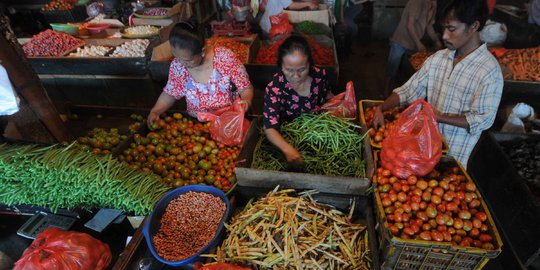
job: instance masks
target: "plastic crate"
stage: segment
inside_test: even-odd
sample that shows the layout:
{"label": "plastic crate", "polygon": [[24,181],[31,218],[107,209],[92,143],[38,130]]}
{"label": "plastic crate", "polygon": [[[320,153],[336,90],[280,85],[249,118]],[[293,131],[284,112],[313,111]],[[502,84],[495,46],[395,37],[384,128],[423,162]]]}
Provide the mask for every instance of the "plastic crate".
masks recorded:
{"label": "plastic crate", "polygon": [[76,5],[73,9],[69,10],[60,10],[40,11],[44,16],[46,21],[50,24],[51,23],[59,23],[76,22],[80,22],[84,21],[87,17],[86,8],[84,5]]}
{"label": "plastic crate", "polygon": [[[220,190],[213,187],[201,185],[191,185],[178,188],[171,191],[157,202],[143,229],[143,233],[150,251],[155,258],[162,263],[172,266],[177,267],[193,263],[202,259],[199,255],[207,253],[218,244],[221,238],[221,234],[225,228],[224,224],[230,216],[231,212],[231,206],[229,201],[225,194]],[[189,258],[179,261],[168,261],[159,256],[154,246],[154,237],[157,233],[159,231],[161,219],[168,205],[172,200],[189,191],[206,193],[211,194],[222,199],[226,206],[225,212],[214,237],[207,246]]]}
{"label": "plastic crate", "polygon": [[[486,213],[489,232],[493,239],[495,250],[489,250],[473,247],[463,247],[452,245],[451,243],[410,239],[404,239],[394,236],[390,233],[387,219],[383,209],[381,198],[377,189],[377,185],[374,180],[375,192],[374,191],[378,228],[379,242],[381,247],[383,260],[382,269],[406,269],[415,270],[420,269],[439,270],[459,270],[480,269],[487,264],[488,261],[496,257],[501,253],[502,247],[502,241],[492,216],[483,198],[477,189],[475,192],[481,203],[481,209]],[[442,158],[440,163],[436,166],[450,164],[453,166],[459,166],[462,174],[470,181],[474,183],[461,165],[454,158],[446,156]],[[374,153],[375,165],[377,166],[379,155],[377,151]]]}
{"label": "plastic crate", "polygon": [[[360,103],[359,104],[360,122],[365,125],[368,126],[365,119],[365,112],[366,108],[371,107],[377,106],[383,103],[385,101],[381,100],[362,100],[358,102]],[[381,143],[377,143],[370,138],[370,143],[372,147],[376,149],[380,149],[383,145]],[[442,141],[443,145],[442,148],[442,152],[444,153],[448,153],[449,148],[443,136]]]}
{"label": "plastic crate", "polygon": [[231,37],[235,36],[239,36],[243,37],[251,35],[250,29],[251,28],[248,22],[238,23],[240,22],[228,22],[224,21],[220,22],[214,21],[210,23],[214,37],[221,36],[227,36]]}

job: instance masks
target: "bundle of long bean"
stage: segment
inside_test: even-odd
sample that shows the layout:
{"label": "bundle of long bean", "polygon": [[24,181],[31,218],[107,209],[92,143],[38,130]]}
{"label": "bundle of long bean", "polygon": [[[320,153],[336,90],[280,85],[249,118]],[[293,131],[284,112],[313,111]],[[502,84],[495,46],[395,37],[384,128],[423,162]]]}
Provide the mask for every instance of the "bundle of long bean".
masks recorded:
{"label": "bundle of long bean", "polygon": [[[333,116],[327,113],[320,114],[305,114],[281,126],[281,135],[294,147],[300,152],[305,162],[305,171],[309,173],[333,176],[343,176],[366,177],[365,166],[363,159],[363,140],[367,133],[363,135],[359,135],[357,131],[360,127],[353,124],[350,120]],[[278,171],[285,170],[288,166],[283,156],[271,145],[262,133],[255,149],[252,165],[253,168]]]}
{"label": "bundle of long bean", "polygon": [[350,221],[354,209],[351,210],[348,216],[335,209],[324,207],[318,204],[308,196],[298,197],[289,196],[295,190],[286,190],[278,191],[274,190],[253,204],[249,203],[242,212],[233,217],[232,222],[227,226],[228,236],[215,255],[208,255],[221,262],[230,262],[252,266],[258,269],[370,269],[368,251],[366,226],[354,224]]}
{"label": "bundle of long bean", "polygon": [[74,149],[73,144],[63,148],[54,145],[46,147],[34,145],[13,145],[1,144],[0,149],[0,203],[8,205],[25,204],[50,208],[54,211],[59,208],[67,208],[80,207],[84,208],[99,207],[115,208],[131,212],[137,215],[144,215],[150,213],[154,204],[166,193],[168,187],[160,183],[158,178],[144,172],[131,169],[127,165],[117,161],[109,155],[105,156],[96,156],[91,153]]}

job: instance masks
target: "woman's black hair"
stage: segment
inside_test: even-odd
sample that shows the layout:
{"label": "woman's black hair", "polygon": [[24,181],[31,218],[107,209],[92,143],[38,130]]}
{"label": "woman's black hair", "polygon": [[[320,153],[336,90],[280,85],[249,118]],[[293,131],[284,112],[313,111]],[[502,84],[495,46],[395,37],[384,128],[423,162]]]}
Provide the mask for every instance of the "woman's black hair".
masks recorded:
{"label": "woman's black hair", "polygon": [[446,19],[451,14],[460,21],[470,26],[477,20],[480,24],[478,32],[482,30],[487,20],[489,12],[486,0],[450,0],[444,4],[441,19]]}
{"label": "woman's black hair", "polygon": [[310,67],[314,67],[314,62],[312,54],[311,49],[308,42],[304,37],[297,35],[292,35],[285,39],[285,41],[279,46],[278,53],[277,64],[280,70],[283,64],[283,58],[287,55],[295,51],[299,51],[307,56]]}
{"label": "woman's black hair", "polygon": [[201,54],[205,43],[204,39],[200,36],[196,30],[196,27],[188,22],[180,22],[173,26],[169,36],[169,40],[171,47],[176,48],[189,50],[193,54]]}

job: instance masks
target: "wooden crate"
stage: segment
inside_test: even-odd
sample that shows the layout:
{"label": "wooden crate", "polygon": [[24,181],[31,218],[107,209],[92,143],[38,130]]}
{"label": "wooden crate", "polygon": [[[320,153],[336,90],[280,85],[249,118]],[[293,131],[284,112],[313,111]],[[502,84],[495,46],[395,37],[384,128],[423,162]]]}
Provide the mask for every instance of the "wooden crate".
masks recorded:
{"label": "wooden crate", "polygon": [[27,57],[37,74],[58,74],[81,75],[127,75],[131,76],[147,74],[147,58],[152,50],[154,44],[157,43],[157,39],[152,40],[145,53],[145,57],[73,57],[67,56],[71,52],[84,45],[98,45],[115,47],[131,40],[129,39],[86,39],[84,44],[65,53],[64,56],[54,57]]}
{"label": "wooden crate", "polygon": [[316,189],[323,193],[349,195],[364,195],[370,184],[370,180],[373,173],[373,160],[367,137],[364,141],[364,159],[366,166],[367,178],[360,178],[340,176],[329,176],[304,173],[262,170],[251,168],[254,150],[260,135],[259,129],[261,122],[259,118],[255,118],[247,134],[235,168],[236,177],[240,186],[267,188],[272,188],[278,185],[289,188],[302,189]]}

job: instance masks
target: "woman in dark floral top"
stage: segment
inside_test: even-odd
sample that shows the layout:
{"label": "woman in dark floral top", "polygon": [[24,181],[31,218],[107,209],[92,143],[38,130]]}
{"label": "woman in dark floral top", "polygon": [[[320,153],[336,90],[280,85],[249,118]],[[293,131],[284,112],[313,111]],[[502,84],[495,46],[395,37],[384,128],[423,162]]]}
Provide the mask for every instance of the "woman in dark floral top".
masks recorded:
{"label": "woman in dark floral top", "polygon": [[329,90],[325,70],[314,66],[314,62],[308,42],[302,36],[289,36],[279,48],[278,55],[278,72],[274,75],[273,79],[265,89],[263,120],[265,133],[269,141],[281,150],[285,156],[288,162],[295,166],[302,166],[303,160],[301,154],[284,139],[279,131],[280,125],[285,121],[291,120],[301,115],[302,113],[309,112],[317,108],[334,95]]}

